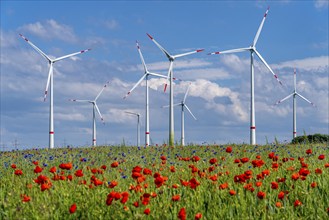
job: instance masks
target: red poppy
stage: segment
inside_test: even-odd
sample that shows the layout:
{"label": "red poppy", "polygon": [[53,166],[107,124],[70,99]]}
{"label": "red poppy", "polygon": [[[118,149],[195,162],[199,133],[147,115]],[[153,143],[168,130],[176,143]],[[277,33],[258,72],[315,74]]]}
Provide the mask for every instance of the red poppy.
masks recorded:
{"label": "red poppy", "polygon": [[275,155],[274,151],[273,153],[272,151],[269,155],[268,153],[268,158],[271,159],[273,159]]}
{"label": "red poppy", "polygon": [[171,172],[175,172],[176,171],[174,166],[170,166],[170,170]]}
{"label": "red poppy", "polygon": [[284,199],[285,193],[283,191],[279,191],[281,192],[278,194],[278,199],[283,200]]}
{"label": "red poppy", "polygon": [[224,184],[220,184],[219,189],[224,189],[228,188],[228,183],[222,183]]}
{"label": "red poppy", "polygon": [[16,170],[15,170],[14,174],[18,176],[23,175],[23,174],[22,170],[18,169]]}
{"label": "red poppy", "polygon": [[234,163],[240,163],[240,159],[236,159],[235,158]]}
{"label": "red poppy", "polygon": [[63,163],[59,165],[60,168],[66,170],[71,170],[73,166],[72,163],[68,162],[70,163]]}
{"label": "red poppy", "polygon": [[193,156],[192,159],[193,162],[196,162],[200,160],[200,157],[196,156]]}
{"label": "red poppy", "polygon": [[229,145],[226,149],[227,154],[228,153],[231,153],[232,151],[232,147],[230,146]]}
{"label": "red poppy", "polygon": [[139,207],[139,202],[137,201],[132,204],[136,207]]}
{"label": "red poppy", "polygon": [[202,214],[201,213],[197,213],[195,216],[195,220],[198,220],[202,218]]}
{"label": "red poppy", "polygon": [[109,188],[113,188],[118,185],[118,182],[116,181],[112,181],[108,186]]}
{"label": "red poppy", "polygon": [[166,156],[163,155],[159,158],[162,160],[166,160]]}
{"label": "red poppy", "polygon": [[112,163],[111,166],[113,168],[120,166],[118,165],[120,164],[116,161]]}
{"label": "red poppy", "polygon": [[322,174],[322,170],[320,168],[316,168],[315,171],[316,174]]}
{"label": "red poppy", "polygon": [[17,165],[16,167],[16,164],[12,164],[11,167],[11,168],[16,169]]}
{"label": "red poppy", "polygon": [[75,203],[71,205],[69,209],[69,211],[71,214],[75,212],[77,208],[76,204]]}
{"label": "red poppy", "polygon": [[144,214],[149,215],[150,213],[150,208],[148,208],[144,210]]}
{"label": "red poppy", "polygon": [[297,199],[296,201],[295,199],[294,206],[295,207],[303,205],[302,204],[302,202]]}
{"label": "red poppy", "polygon": [[271,182],[271,188],[274,189],[278,189],[279,185],[277,182]]}
{"label": "red poppy", "polygon": [[213,158],[209,160],[210,165],[211,164],[213,164],[217,163],[217,159],[215,158]]}
{"label": "red poppy", "polygon": [[102,165],[101,168],[101,169],[106,170],[107,168],[107,166],[106,165]]}
{"label": "red poppy", "polygon": [[38,161],[34,161],[32,162],[34,165],[38,165]]}
{"label": "red poppy", "polygon": [[306,152],[306,154],[312,154],[312,149],[307,149]]}
{"label": "red poppy", "polygon": [[84,176],[83,175],[83,173],[81,169],[80,170],[76,170],[75,175],[75,176],[80,177]]}
{"label": "red poppy", "polygon": [[308,169],[302,167],[299,171],[299,175],[306,176],[311,173],[310,172]]}
{"label": "red poppy", "polygon": [[194,178],[192,178],[189,182],[189,186],[193,189],[197,189],[195,188],[201,184]]}
{"label": "red poppy", "polygon": [[264,199],[266,197],[266,193],[261,191],[260,191],[257,193],[257,197],[260,199]]}
{"label": "red poppy", "polygon": [[56,172],[56,167],[54,166],[50,168],[49,172],[54,173]]}
{"label": "red poppy", "polygon": [[291,178],[294,180],[298,180],[299,178],[299,173],[295,173],[293,174],[292,174]]}
{"label": "red poppy", "polygon": [[186,220],[186,212],[185,208],[181,208],[178,214],[178,218],[181,220]]}
{"label": "red poppy", "polygon": [[37,165],[34,170],[34,173],[41,173],[43,169]]}
{"label": "red poppy", "polygon": [[269,170],[266,170],[262,171],[262,173],[263,176],[267,176],[271,173],[270,172]]}
{"label": "red poppy", "polygon": [[123,204],[124,204],[128,201],[129,195],[129,193],[128,192],[125,192],[121,193],[122,198],[120,202]]}
{"label": "red poppy", "polygon": [[29,196],[25,195],[21,195],[22,199],[22,202],[29,202],[31,199]]}
{"label": "red poppy", "polygon": [[231,196],[236,195],[236,191],[234,190],[230,190],[229,193]]}
{"label": "red poppy", "polygon": [[319,155],[318,159],[321,160],[325,159],[325,155],[321,154],[323,155]]}
{"label": "red poppy", "polygon": [[43,183],[42,185],[41,183],[40,189],[41,187],[41,191],[43,191],[47,190],[51,188],[51,183]]}
{"label": "red poppy", "polygon": [[146,175],[152,175],[152,170],[148,169],[149,168],[144,168],[143,170],[143,174]]}
{"label": "red poppy", "polygon": [[164,178],[161,176],[159,176],[155,178],[154,183],[155,183],[157,188],[161,186],[162,186],[162,185],[164,182]]}
{"label": "red poppy", "polygon": [[326,169],[327,168],[329,167],[329,163],[327,163],[324,165]]}
{"label": "red poppy", "polygon": [[277,208],[281,208],[282,207],[282,203],[280,202],[276,202],[275,205]]}
{"label": "red poppy", "polygon": [[179,201],[180,199],[180,195],[176,195],[172,196],[172,201]]}
{"label": "red poppy", "polygon": [[249,160],[249,158],[245,157],[246,158],[242,158],[239,160],[243,163],[247,163]]}
{"label": "red poppy", "polygon": [[254,184],[258,187],[260,187],[262,184],[262,182],[257,182]]}

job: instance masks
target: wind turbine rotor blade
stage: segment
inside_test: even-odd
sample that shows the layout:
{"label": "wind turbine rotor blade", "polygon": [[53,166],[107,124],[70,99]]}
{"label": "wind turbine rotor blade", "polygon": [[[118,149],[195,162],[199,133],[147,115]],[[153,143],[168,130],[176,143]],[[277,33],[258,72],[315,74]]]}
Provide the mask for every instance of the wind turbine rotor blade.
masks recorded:
{"label": "wind turbine rotor blade", "polygon": [[[183,105],[180,103],[175,103],[177,104],[173,104],[173,107]],[[167,108],[171,106],[169,105],[164,105],[166,106],[162,106],[162,108]]]}
{"label": "wind turbine rotor blade", "polygon": [[50,82],[51,76],[53,73],[53,64],[51,61],[50,64],[48,76],[47,82],[44,95],[44,101],[46,101],[47,93],[48,95],[48,90]]}
{"label": "wind turbine rotor blade", "polygon": [[124,97],[124,99],[128,97],[133,90],[142,82],[147,75],[148,74],[144,74],[139,80],[133,87]]}
{"label": "wind turbine rotor blade", "polygon": [[21,34],[18,34],[29,44],[40,54],[46,59],[49,61],[51,61],[51,59],[42,51],[30,41],[25,37]]}
{"label": "wind turbine rotor blade", "polygon": [[96,101],[104,90],[109,84],[109,81],[107,82],[106,83],[101,90],[97,96],[96,95],[95,101]]}
{"label": "wind turbine rotor blade", "polygon": [[195,120],[197,120],[197,119],[193,114],[186,104],[184,104],[184,106]]}
{"label": "wind turbine rotor blade", "polygon": [[265,21],[267,15],[269,11],[269,7],[268,7],[265,13],[261,23],[255,36],[252,46],[254,47],[256,44],[260,35],[261,31]]}
{"label": "wind turbine rotor blade", "polygon": [[74,56],[78,54],[84,53],[91,50],[92,49],[87,49],[85,50],[84,50],[77,52],[67,55],[54,59],[53,62],[56,62],[60,60]]}
{"label": "wind turbine rotor blade", "polygon": [[279,83],[282,85],[282,83],[279,79],[278,77],[273,71],[264,59],[257,50],[253,49],[255,50],[253,50],[259,58],[270,71]]}
{"label": "wind turbine rotor blade", "polygon": [[142,63],[145,73],[148,72],[144,59],[141,51],[140,48],[138,41],[136,41],[136,44],[140,57]]}
{"label": "wind turbine rotor blade", "polygon": [[94,105],[103,123],[104,123],[104,120],[97,105],[95,102]]}
{"label": "wind turbine rotor blade", "polygon": [[[170,74],[172,74],[173,65],[173,61],[170,61],[170,64],[167,76],[167,78],[164,88],[164,92],[166,92],[167,87],[170,76]],[[170,86],[172,86],[171,84]]]}
{"label": "wind turbine rotor blade", "polygon": [[198,50],[197,50],[185,53],[176,55],[173,56],[174,59],[180,57],[186,56],[192,54],[204,51],[204,49],[200,49]]}
{"label": "wind turbine rotor blade", "polygon": [[234,49],[221,51],[209,53],[208,55],[221,54],[229,53],[233,53],[242,52],[248,51],[252,48],[237,48],[239,49]]}
{"label": "wind turbine rotor blade", "polygon": [[183,102],[184,104],[187,97],[190,87],[191,83],[190,83],[187,89],[183,99]]}
{"label": "wind turbine rotor blade", "polygon": [[162,78],[167,78],[167,76],[155,73],[151,72],[148,72],[149,75],[156,76]]}
{"label": "wind turbine rotor blade", "polygon": [[316,105],[310,101],[300,94],[298,93],[296,93],[298,96],[304,100],[309,103],[313,106],[316,107]]}
{"label": "wind turbine rotor blade", "polygon": [[158,47],[167,57],[168,59],[172,59],[172,57],[169,52],[168,52],[154,39],[151,35],[147,33],[148,36]]}
{"label": "wind turbine rotor blade", "polygon": [[69,101],[78,102],[86,102],[90,103],[93,101],[89,100],[81,100],[73,99],[69,99]]}
{"label": "wind turbine rotor blade", "polygon": [[127,111],[125,111],[125,113],[134,115],[138,116],[140,114],[136,113]]}
{"label": "wind turbine rotor blade", "polygon": [[284,98],[276,102],[275,105],[277,105],[288,99],[296,93],[293,93]]}

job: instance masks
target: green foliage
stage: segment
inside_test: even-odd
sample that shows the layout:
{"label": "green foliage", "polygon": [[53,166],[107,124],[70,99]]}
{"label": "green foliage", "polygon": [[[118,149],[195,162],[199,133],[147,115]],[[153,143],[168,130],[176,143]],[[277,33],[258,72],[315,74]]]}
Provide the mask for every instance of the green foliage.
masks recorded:
{"label": "green foliage", "polygon": [[329,143],[329,135],[322,134],[318,134],[308,135],[304,134],[303,136],[298,136],[292,140],[292,144],[304,144],[312,143],[310,144],[325,143]]}

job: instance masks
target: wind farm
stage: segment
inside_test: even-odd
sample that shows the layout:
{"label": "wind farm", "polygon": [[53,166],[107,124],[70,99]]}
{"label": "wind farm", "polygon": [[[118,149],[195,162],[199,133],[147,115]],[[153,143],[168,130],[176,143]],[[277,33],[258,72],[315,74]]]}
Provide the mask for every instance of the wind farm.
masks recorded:
{"label": "wind farm", "polygon": [[[21,103],[31,108],[16,108],[11,114],[19,115],[21,128],[27,129],[23,132],[15,132],[9,128],[2,130],[2,145],[11,144],[15,139],[23,145],[31,145],[31,139],[38,141],[35,145],[54,149],[64,140],[69,145],[96,145],[93,141],[93,127],[88,122],[89,112],[75,105],[64,105],[70,98],[87,97],[97,90],[97,85],[108,80],[112,81],[111,86],[102,98],[102,115],[108,124],[97,129],[97,145],[126,143],[130,145],[136,145],[135,126],[129,126],[132,117],[123,112],[127,109],[140,114],[141,146],[149,146],[165,142],[170,146],[181,145],[187,143],[246,143],[257,145],[266,143],[275,137],[288,142],[291,138],[290,132],[284,132],[281,128],[291,118],[290,109],[285,105],[278,108],[272,108],[272,100],[279,96],[286,97],[290,73],[297,67],[299,71],[298,93],[315,103],[319,103],[316,109],[305,106],[298,108],[298,130],[308,133],[327,133],[327,106],[326,92],[328,88],[326,84],[327,58],[320,47],[324,43],[320,43],[306,54],[298,45],[292,46],[292,39],[285,39],[280,33],[293,25],[290,18],[285,25],[277,14],[289,11],[274,3],[271,8],[264,4],[259,8],[254,8],[250,5],[238,6],[247,10],[221,10],[223,15],[215,19],[206,19],[200,14],[194,16],[187,14],[181,18],[174,12],[176,22],[166,26],[160,22],[166,21],[155,15],[153,11],[149,11],[158,25],[140,26],[127,34],[122,32],[123,23],[109,22],[103,26],[117,33],[121,33],[121,38],[117,35],[91,38],[88,33],[80,34],[75,33],[74,29],[55,19],[33,23],[28,19],[30,25],[23,25],[17,29],[16,38],[9,35],[3,41],[5,55],[2,64],[4,74],[12,69],[13,74],[6,74],[2,94],[3,106],[12,106],[6,103]],[[198,119],[197,123],[184,117],[182,126],[182,111],[174,111],[175,102],[185,95],[189,83],[193,84],[193,99],[187,98],[187,103]],[[8,115],[4,109],[3,125],[11,126],[16,117]],[[78,56],[90,49],[69,53],[79,46],[94,49],[88,56]],[[37,90],[44,90],[44,101],[49,101],[49,107],[38,101]],[[45,90],[40,82],[46,70],[48,74]],[[249,47],[238,47],[246,43],[247,36],[254,36]],[[33,49],[16,40],[18,33]],[[25,35],[35,39],[39,44],[34,44]],[[170,105],[167,112],[160,108],[165,105]],[[144,17],[146,10],[141,8],[140,16]],[[10,56],[20,49],[20,56]],[[306,39],[300,35],[293,40]],[[42,59],[46,59],[48,66],[42,64]],[[24,125],[31,125],[34,129],[29,130]],[[301,6],[297,4],[295,10],[301,10]],[[319,55],[307,55],[315,52],[319,51]],[[200,3],[200,8],[210,8]],[[95,119],[99,114],[95,108]],[[21,94],[27,94],[23,100]],[[171,26],[175,31],[169,32]],[[182,29],[177,29],[179,23]],[[271,73],[275,79],[269,77]],[[294,12],[292,6],[290,12]],[[144,20],[149,24],[150,20]],[[14,62],[8,62],[11,58]]]}
{"label": "wind farm", "polygon": [[[324,219],[328,218],[329,172],[328,150],[329,136],[329,104],[328,23],[329,1],[315,0],[311,1],[129,1],[39,1],[1,1],[0,73],[0,122],[1,194],[0,219],[196,219]],[[80,47],[92,48],[92,52],[79,56],[91,49],[70,53]],[[242,47],[251,35],[251,45]],[[44,89],[44,96],[39,94]]]}

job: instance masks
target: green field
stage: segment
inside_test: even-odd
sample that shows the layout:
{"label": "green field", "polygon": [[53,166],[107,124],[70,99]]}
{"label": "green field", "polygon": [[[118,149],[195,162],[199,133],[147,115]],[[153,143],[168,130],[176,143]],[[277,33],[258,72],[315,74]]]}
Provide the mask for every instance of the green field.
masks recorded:
{"label": "green field", "polygon": [[300,145],[268,145],[264,146],[230,145],[193,146],[181,147],[155,146],[146,148],[114,146],[86,148],[38,149],[19,151],[1,152],[0,180],[0,219],[197,219],[329,219],[329,148],[327,144],[307,145]]}

